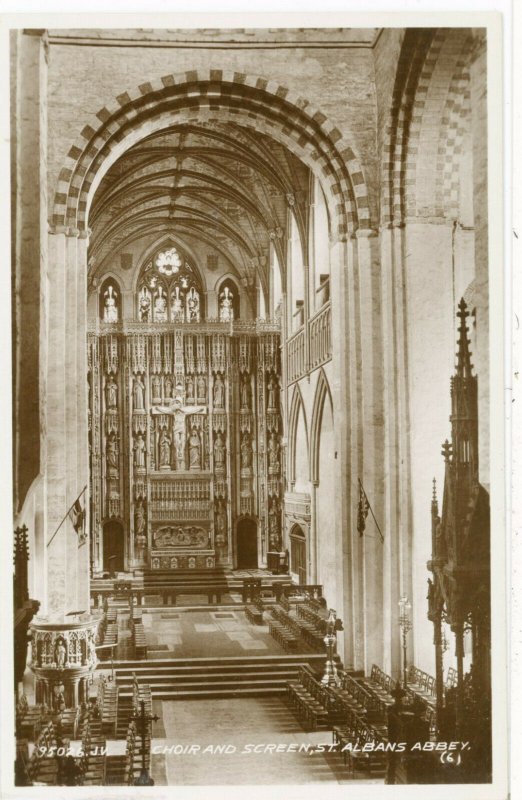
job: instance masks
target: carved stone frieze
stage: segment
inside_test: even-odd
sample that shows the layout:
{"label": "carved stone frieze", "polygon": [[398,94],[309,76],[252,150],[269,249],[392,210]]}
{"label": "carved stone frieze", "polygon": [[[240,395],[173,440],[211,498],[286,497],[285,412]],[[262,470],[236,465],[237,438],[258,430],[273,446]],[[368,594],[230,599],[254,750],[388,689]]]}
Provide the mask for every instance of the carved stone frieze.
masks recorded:
{"label": "carved stone frieze", "polygon": [[209,532],[203,528],[198,526],[184,526],[169,525],[156,528],[153,532],[153,545],[155,549],[176,548],[186,548],[206,549],[208,545]]}

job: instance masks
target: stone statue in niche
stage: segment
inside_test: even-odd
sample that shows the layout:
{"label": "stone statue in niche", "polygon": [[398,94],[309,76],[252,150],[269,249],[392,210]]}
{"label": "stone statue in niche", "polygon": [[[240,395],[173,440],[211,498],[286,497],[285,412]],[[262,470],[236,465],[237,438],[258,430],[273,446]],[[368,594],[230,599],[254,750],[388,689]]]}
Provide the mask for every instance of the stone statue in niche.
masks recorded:
{"label": "stone statue in niche", "polygon": [[143,502],[140,500],[136,506],[135,513],[135,535],[138,536],[144,535],[146,523],[145,508],[144,510]]}
{"label": "stone statue in niche", "polygon": [[194,400],[194,381],[191,375],[188,376],[186,385],[187,387],[187,400],[190,399]]}
{"label": "stone statue in niche", "polygon": [[163,291],[163,287],[159,284],[158,288],[154,303],[154,320],[157,322],[167,322],[167,299]]}
{"label": "stone statue in niche", "polygon": [[134,411],[144,411],[144,399],[145,387],[141,375],[138,374],[134,379],[133,388],[133,395]]}
{"label": "stone statue in niche", "polygon": [[145,471],[145,455],[146,447],[143,435],[139,433],[134,444],[134,465],[137,471]]}
{"label": "stone statue in niche", "polygon": [[274,376],[272,375],[269,382],[268,389],[267,406],[268,410],[277,410],[277,382]]}
{"label": "stone statue in niche", "polygon": [[197,379],[197,390],[198,400],[204,402],[206,399],[206,383],[205,379],[203,375],[199,375]]}
{"label": "stone statue in niche", "polygon": [[214,466],[217,473],[224,472],[225,468],[225,445],[222,434],[218,433],[215,440],[214,445]]}
{"label": "stone statue in niche", "polygon": [[170,449],[171,445],[171,439],[166,430],[167,429],[163,429],[159,437],[159,458],[160,468],[165,469],[165,468],[170,469],[171,451]]}
{"label": "stone statue in niche", "polygon": [[152,401],[155,403],[161,403],[161,381],[158,375],[154,375],[152,382]]}
{"label": "stone statue in niche", "polygon": [[219,372],[217,374],[214,381],[214,408],[221,409],[224,407],[224,385],[223,380]]}
{"label": "stone statue in niche", "polygon": [[142,322],[148,322],[149,320],[151,302],[150,297],[148,290],[144,287],[140,295],[139,300],[139,320]]}
{"label": "stone statue in niche", "polygon": [[220,299],[219,303],[220,307],[219,317],[221,322],[228,322],[232,321],[234,317],[233,304],[233,295],[229,288],[227,286],[220,294]]}
{"label": "stone statue in niche", "polygon": [[174,291],[171,297],[171,320],[173,321],[184,322],[184,309],[183,296],[180,292],[179,286],[176,286]]}
{"label": "stone statue in niche", "polygon": [[52,703],[54,711],[60,713],[64,711],[66,706],[65,702],[64,687],[64,683],[57,683],[59,684],[54,684],[53,688]]}
{"label": "stone statue in niche", "polygon": [[109,475],[116,476],[118,473],[118,459],[119,451],[117,439],[114,434],[111,434],[107,441],[106,452],[107,466]]}
{"label": "stone statue in niche", "polygon": [[276,434],[272,432],[270,439],[268,448],[269,470],[270,473],[277,473],[279,470],[279,445]]}
{"label": "stone statue in niche", "polygon": [[104,294],[104,314],[103,321],[106,323],[117,323],[118,321],[117,294],[112,285],[109,285]]}
{"label": "stone statue in niche", "polygon": [[117,385],[112,375],[110,375],[107,380],[106,387],[106,402],[108,408],[116,408],[117,404],[118,390]]}
{"label": "stone statue in niche", "polygon": [[269,513],[268,525],[269,529],[269,545],[271,550],[280,550],[281,544],[279,528],[279,524],[278,515],[276,510],[273,506]]}
{"label": "stone statue in niche", "polygon": [[250,407],[250,384],[248,376],[244,376],[241,387],[241,410],[248,410]]}
{"label": "stone statue in niche", "polygon": [[178,470],[183,470],[185,467],[185,460],[184,449],[185,445],[183,433],[181,431],[177,431],[175,439],[176,457],[176,465]]}
{"label": "stone statue in niche", "polygon": [[190,469],[192,470],[201,469],[201,444],[199,435],[196,429],[193,427],[189,440],[189,455]]}
{"label": "stone statue in niche", "polygon": [[249,434],[245,433],[242,438],[241,445],[241,469],[250,469],[252,461],[252,452],[248,435]]}
{"label": "stone statue in niche", "polygon": [[167,377],[165,381],[165,398],[172,398],[173,387],[173,383],[170,377]]}
{"label": "stone statue in niche", "polygon": [[220,503],[217,509],[216,514],[216,536],[215,541],[217,546],[221,547],[225,544],[226,540],[227,526],[227,521],[226,512],[223,504]]}
{"label": "stone statue in niche", "polygon": [[56,642],[54,653],[55,661],[58,669],[64,669],[67,657],[67,650],[64,639],[61,637],[59,637]]}
{"label": "stone statue in niche", "polygon": [[188,293],[186,301],[187,305],[187,322],[199,322],[200,318],[200,304],[199,295],[193,286]]}

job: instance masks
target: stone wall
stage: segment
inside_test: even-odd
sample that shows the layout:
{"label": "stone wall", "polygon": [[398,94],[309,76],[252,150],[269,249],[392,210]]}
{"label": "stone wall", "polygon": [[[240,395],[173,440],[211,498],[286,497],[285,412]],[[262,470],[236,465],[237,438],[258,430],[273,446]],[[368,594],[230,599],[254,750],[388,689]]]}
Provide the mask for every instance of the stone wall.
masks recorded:
{"label": "stone wall", "polygon": [[[307,48],[306,44],[280,49],[258,47],[237,49],[176,48],[95,46],[88,42],[75,46],[52,43],[51,37],[48,86],[49,118],[49,158],[48,185],[51,192],[55,191],[58,174],[64,163],[65,156],[83,128],[99,110],[127,90],[135,91],[137,87],[166,75],[198,70],[231,70],[276,81],[321,110],[342,133],[363,164],[374,212],[377,206],[376,131],[372,49],[367,46],[352,46]],[[263,36],[260,30],[255,38]]]}

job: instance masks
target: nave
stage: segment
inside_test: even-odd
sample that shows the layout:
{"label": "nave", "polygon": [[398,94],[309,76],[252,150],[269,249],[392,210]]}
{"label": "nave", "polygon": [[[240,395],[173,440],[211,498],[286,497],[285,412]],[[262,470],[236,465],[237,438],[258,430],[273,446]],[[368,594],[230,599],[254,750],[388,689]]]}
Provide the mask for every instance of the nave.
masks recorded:
{"label": "nave", "polygon": [[[126,785],[265,782],[487,783],[492,779],[490,532],[490,387],[489,318],[487,91],[488,33],[485,28],[346,28],[334,29],[18,29],[12,31],[13,377],[14,638],[17,784]],[[248,744],[248,736],[281,746],[329,740],[332,753],[207,754],[156,753],[157,744]],[[432,748],[436,743],[458,742],[458,768]]]}

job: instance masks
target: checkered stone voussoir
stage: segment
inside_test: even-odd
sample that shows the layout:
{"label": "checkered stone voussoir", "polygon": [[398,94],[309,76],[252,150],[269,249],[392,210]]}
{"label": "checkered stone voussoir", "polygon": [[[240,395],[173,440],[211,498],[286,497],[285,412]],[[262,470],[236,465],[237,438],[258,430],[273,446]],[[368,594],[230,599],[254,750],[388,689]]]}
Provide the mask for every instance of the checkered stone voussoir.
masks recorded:
{"label": "checkered stone voussoir", "polygon": [[[350,144],[343,139],[342,132],[319,110],[302,97],[271,80],[231,70],[190,70],[180,74],[165,75],[122,92],[98,111],[83,129],[77,141],[70,149],[56,186],[53,214],[54,224],[62,224],[65,218],[86,225],[85,214],[88,194],[96,174],[113,148],[121,143],[129,133],[147,125],[146,115],[152,118],[159,103],[165,108],[170,98],[177,103],[171,120],[178,125],[184,118],[194,121],[211,102],[213,118],[229,119],[236,117],[249,126],[264,130],[287,146],[316,172],[319,167],[333,194],[333,186],[338,196],[352,198],[343,209],[344,220],[354,220],[356,226],[360,213],[366,221],[369,203],[363,172]],[[184,98],[189,108],[185,115],[182,104]],[[236,106],[240,99],[245,107]],[[233,97],[236,101],[230,106]]]}

